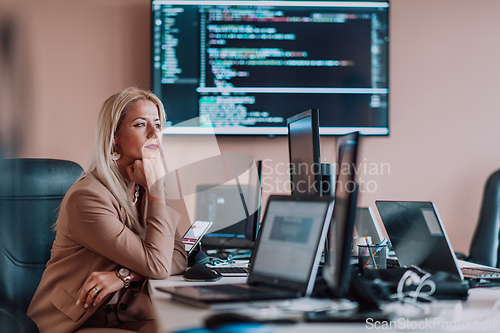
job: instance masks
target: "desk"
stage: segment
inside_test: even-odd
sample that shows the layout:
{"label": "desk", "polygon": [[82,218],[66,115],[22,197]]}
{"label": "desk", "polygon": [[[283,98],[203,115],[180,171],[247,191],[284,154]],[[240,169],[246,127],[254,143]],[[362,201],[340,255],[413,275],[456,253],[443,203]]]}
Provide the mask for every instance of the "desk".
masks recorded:
{"label": "desk", "polygon": [[[458,331],[458,330],[449,329],[461,324],[465,329],[459,332],[500,332],[500,309],[495,314],[491,311],[495,303],[500,297],[500,288],[476,288],[469,291],[469,299],[465,302],[437,302],[436,304],[446,316],[418,320],[412,320],[406,323],[411,327],[401,329],[402,322],[394,322],[393,328],[384,329],[384,331],[413,331],[419,327],[427,331],[439,331],[443,332]],[[150,280],[150,292],[154,310],[156,315],[160,333],[165,333],[177,330],[199,327],[203,326],[203,319],[211,314],[211,311],[172,301],[169,294],[154,289],[159,286],[176,286],[188,283],[179,276],[175,276],[164,280]],[[332,332],[333,327],[336,331],[350,333],[365,332],[370,329],[376,330],[374,325],[363,323],[352,324],[348,323],[300,323],[295,325],[272,325],[273,330],[277,333],[285,332],[289,333],[308,332],[321,333]],[[215,283],[222,284],[245,282],[246,278],[229,278],[225,277]]]}
{"label": "desk", "polygon": [[[202,309],[171,300],[169,294],[154,289],[159,286],[176,286],[188,283],[179,276],[174,276],[164,280],[150,280],[150,293],[160,333],[165,333],[177,330],[203,326],[203,319],[211,314],[211,310]],[[295,324],[297,325],[275,326],[275,332],[287,332],[294,333],[309,331],[316,333],[331,332],[332,324]],[[242,283],[246,281],[247,277],[225,277],[215,283],[221,284]],[[340,329],[341,333],[346,329],[353,327],[353,324],[336,324],[335,327]],[[203,284],[214,284],[213,281],[208,283],[197,283],[198,285]],[[360,327],[365,330],[364,325],[354,324]],[[196,283],[190,283],[191,286]]]}

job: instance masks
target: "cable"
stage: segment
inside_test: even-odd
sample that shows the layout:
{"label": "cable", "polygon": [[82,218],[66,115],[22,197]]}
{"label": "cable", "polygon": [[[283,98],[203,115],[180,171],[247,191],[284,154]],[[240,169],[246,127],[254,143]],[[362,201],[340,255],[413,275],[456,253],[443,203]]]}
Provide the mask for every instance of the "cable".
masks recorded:
{"label": "cable", "polygon": [[[427,301],[431,301],[435,300],[432,296],[436,289],[436,285],[434,281],[430,280],[431,274],[425,273],[423,277],[421,277],[415,272],[411,270],[407,270],[400,279],[397,286],[396,294],[389,296],[392,298],[396,298],[399,302],[386,305],[385,310],[392,312],[396,315],[402,317],[418,317],[430,315],[430,308],[429,304],[420,302],[419,299],[423,299]],[[404,292],[404,287],[409,287],[413,285],[417,285],[414,291],[410,291]],[[427,286],[430,290],[423,292],[422,289]]]}
{"label": "cable", "polygon": [[[470,313],[462,313],[462,303],[458,302],[453,308],[445,304],[442,308],[440,302],[432,303],[424,303],[418,300],[423,299],[432,302],[437,300],[432,296],[436,290],[436,283],[429,279],[432,275],[419,269],[418,271],[425,275],[421,277],[414,271],[407,270],[398,282],[396,294],[389,296],[398,301],[385,305],[384,311],[397,317],[407,319],[403,321],[395,321],[398,325],[396,330],[413,331],[418,330],[423,327],[431,326],[432,331],[439,332],[458,332],[475,330],[479,329],[476,324],[484,322],[497,322],[500,318],[500,299],[497,299],[490,310],[483,314],[474,316],[474,312]],[[404,292],[404,288],[412,285],[416,285],[415,290]],[[422,291],[427,286],[429,290]]]}
{"label": "cable", "polygon": [[[419,297],[421,297],[427,300],[435,300],[432,296],[436,290],[436,285],[434,281],[430,280],[427,280],[431,277],[431,273],[427,273],[420,279],[420,283],[419,284],[413,293],[414,294],[413,301],[414,305],[417,302]],[[430,290],[426,292],[422,292],[422,289],[427,286],[429,286]]]}

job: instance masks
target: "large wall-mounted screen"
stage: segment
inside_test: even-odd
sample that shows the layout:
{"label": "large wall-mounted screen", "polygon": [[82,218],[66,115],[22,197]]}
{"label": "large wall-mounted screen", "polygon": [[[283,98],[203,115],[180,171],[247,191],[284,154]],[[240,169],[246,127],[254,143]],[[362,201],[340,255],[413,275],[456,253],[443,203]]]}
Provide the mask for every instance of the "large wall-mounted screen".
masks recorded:
{"label": "large wall-mounted screen", "polygon": [[270,135],[287,134],[287,118],[304,110],[319,109],[320,134],[335,135],[356,131],[366,135],[389,135],[389,87],[388,83],[389,67],[388,55],[389,45],[389,2],[349,1],[172,1],[153,0],[152,5],[152,89],[163,101],[168,116],[166,133],[193,134],[213,133],[217,134]]}

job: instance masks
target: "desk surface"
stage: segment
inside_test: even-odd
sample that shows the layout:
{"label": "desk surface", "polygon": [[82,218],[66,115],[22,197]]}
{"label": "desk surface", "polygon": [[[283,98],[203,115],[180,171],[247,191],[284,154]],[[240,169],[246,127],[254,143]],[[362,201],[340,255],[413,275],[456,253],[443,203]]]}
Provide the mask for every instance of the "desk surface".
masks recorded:
{"label": "desk surface", "polygon": [[[407,320],[401,319],[394,322],[392,328],[386,328],[383,330],[396,331],[437,331],[448,332],[452,331],[469,332],[500,332],[500,310],[493,311],[494,304],[500,299],[500,288],[476,288],[469,291],[469,297],[466,302],[452,301],[435,302],[432,307],[434,314],[426,318]],[[165,333],[183,329],[202,327],[204,318],[213,313],[209,310],[198,308],[171,300],[169,294],[156,290],[157,286],[175,286],[188,284],[179,275],[163,280],[150,280],[150,292],[153,306],[159,327],[159,332]],[[270,325],[275,333],[285,332],[312,332],[316,333],[331,332],[333,327],[340,332],[364,332],[368,329],[385,328],[376,325],[382,325],[376,322],[371,323],[358,323],[354,324],[346,323],[301,323],[293,325]],[[214,284],[243,283],[247,278],[229,278],[225,277],[218,281],[204,284]],[[191,281],[190,285],[195,285]]]}

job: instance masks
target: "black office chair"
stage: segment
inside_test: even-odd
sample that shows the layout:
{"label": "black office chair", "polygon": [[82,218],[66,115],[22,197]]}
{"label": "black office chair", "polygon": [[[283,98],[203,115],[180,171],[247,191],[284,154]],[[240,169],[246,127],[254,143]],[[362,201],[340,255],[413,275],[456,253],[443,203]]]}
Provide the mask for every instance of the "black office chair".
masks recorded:
{"label": "black office chair", "polygon": [[52,227],[57,218],[58,209],[65,194],[69,188],[84,171],[77,163],[65,160],[45,159],[0,159],[0,321],[1,325],[0,331],[9,333],[20,332],[27,333],[39,331],[34,322],[25,314],[34,293],[39,283],[47,261],[50,257],[50,250],[55,237],[55,233]]}
{"label": "black office chair", "polygon": [[489,266],[500,268],[500,169],[489,176],[485,184],[478,222],[472,240],[469,253],[467,260],[473,262]]}

